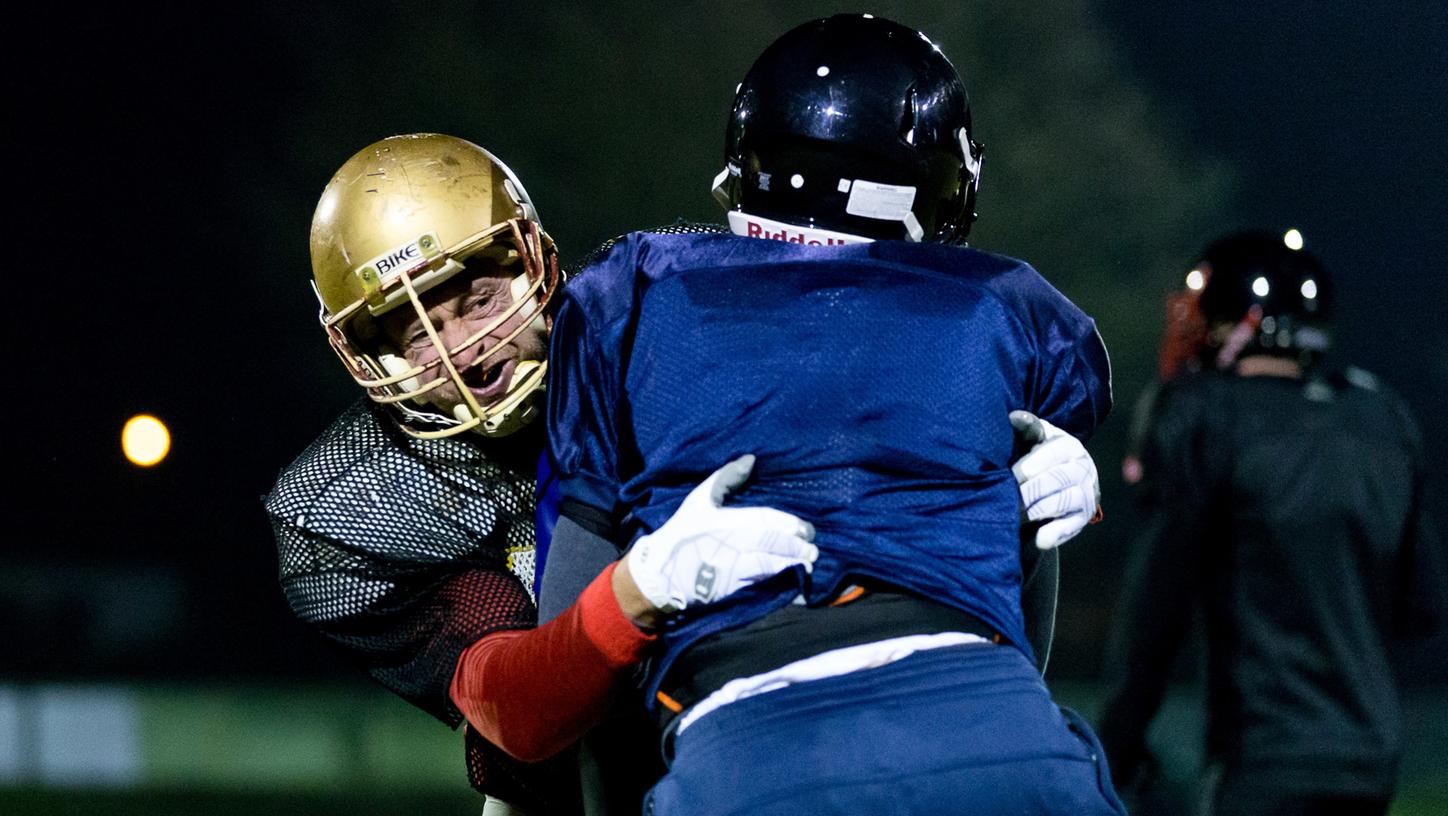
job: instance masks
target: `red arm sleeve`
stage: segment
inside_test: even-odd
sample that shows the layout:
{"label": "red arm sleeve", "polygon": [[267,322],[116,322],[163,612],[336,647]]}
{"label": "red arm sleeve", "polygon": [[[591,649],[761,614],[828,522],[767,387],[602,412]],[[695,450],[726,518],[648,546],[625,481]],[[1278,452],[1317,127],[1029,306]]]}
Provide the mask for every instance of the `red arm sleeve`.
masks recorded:
{"label": "red arm sleeve", "polygon": [[577,601],[555,619],[535,629],[494,632],[465,649],[459,660],[450,686],[450,698],[476,731],[512,756],[525,761],[540,761],[573,743],[605,715],[617,677],[638,660],[654,636],[640,631],[624,614],[613,594],[611,580],[615,565],[610,565],[587,587]]}

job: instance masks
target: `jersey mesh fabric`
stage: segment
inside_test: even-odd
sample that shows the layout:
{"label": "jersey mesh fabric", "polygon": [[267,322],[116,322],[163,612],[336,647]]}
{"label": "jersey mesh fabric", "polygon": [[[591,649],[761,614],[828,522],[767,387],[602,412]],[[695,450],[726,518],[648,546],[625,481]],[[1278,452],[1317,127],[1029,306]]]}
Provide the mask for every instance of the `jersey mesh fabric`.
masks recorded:
{"label": "jersey mesh fabric", "polygon": [[[277,540],[281,588],[296,615],[331,638],[383,686],[453,727],[463,720],[446,693],[459,656],[465,648],[490,632],[533,627],[537,615],[531,595],[537,448],[494,451],[461,439],[418,440],[403,433],[382,407],[363,399],[335,422],[280,476],[265,504]],[[573,796],[566,777],[554,764],[526,765],[513,760],[481,739],[469,739],[467,765],[474,788],[518,805],[546,803]]]}
{"label": "jersey mesh fabric", "polygon": [[[654,228],[645,231],[654,234],[695,234],[726,233],[730,231],[722,225],[688,221],[681,219],[669,225]],[[617,236],[602,243],[580,259],[573,267],[570,278],[594,264],[608,254],[619,240],[626,236]]]}
{"label": "jersey mesh fabric", "polygon": [[576,750],[569,749],[539,763],[524,763],[511,757],[468,726],[465,730],[466,761],[469,778],[474,788],[492,798],[499,799],[532,816],[572,815],[584,812]]}

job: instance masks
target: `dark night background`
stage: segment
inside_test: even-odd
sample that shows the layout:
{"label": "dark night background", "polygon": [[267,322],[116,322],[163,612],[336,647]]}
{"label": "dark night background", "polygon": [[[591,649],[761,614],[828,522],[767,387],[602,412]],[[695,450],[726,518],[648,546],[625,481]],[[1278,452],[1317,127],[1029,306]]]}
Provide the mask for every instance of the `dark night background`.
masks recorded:
{"label": "dark night background", "polygon": [[[970,88],[978,137],[987,148],[975,245],[1027,259],[1097,318],[1115,363],[1118,410],[1091,448],[1103,474],[1107,520],[1067,547],[1054,679],[1093,681],[1136,520],[1118,475],[1130,405],[1151,374],[1163,300],[1209,237],[1240,227],[1298,228],[1340,281],[1339,351],[1401,392],[1423,422],[1431,462],[1448,460],[1437,409],[1448,400],[1448,307],[1441,250],[1448,227],[1448,8],[1440,2],[1067,2],[1032,4],[997,2],[879,2],[866,9],[827,3],[300,3],[270,6],[36,7],[10,19],[8,55],[8,241],[10,398],[5,401],[11,525],[0,558],[0,682],[354,682],[336,658],[289,617],[275,583],[271,536],[258,501],[279,470],[358,394],[324,343],[308,282],[307,231],[316,198],[332,172],[358,148],[392,133],[435,130],[466,137],[501,155],[524,180],[568,263],[608,236],[685,217],[722,221],[707,186],[722,162],[722,129],[735,84],[762,47],[797,22],[836,11],[868,10],[927,31],[956,63]],[[117,444],[123,421],[139,411],[161,416],[174,434],[170,458],[148,471],[126,464]],[[1448,683],[1443,642],[1404,653],[1404,676],[1413,685]],[[1447,483],[1438,478],[1433,506],[1440,530],[1448,529]]]}

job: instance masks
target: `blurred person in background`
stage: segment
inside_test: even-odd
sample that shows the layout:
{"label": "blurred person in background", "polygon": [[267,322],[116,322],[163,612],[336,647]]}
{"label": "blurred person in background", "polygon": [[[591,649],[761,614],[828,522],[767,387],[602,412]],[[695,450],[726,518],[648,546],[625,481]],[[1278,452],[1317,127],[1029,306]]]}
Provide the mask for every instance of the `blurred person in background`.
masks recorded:
{"label": "blurred person in background", "polygon": [[1125,477],[1137,485],[1148,524],[1136,547],[1107,666],[1111,683],[1100,731],[1118,785],[1147,795],[1155,768],[1146,739],[1195,608],[1205,617],[1207,641],[1207,762],[1198,812],[1218,816],[1381,815],[1389,806],[1402,747],[1399,701],[1387,645],[1392,638],[1428,634],[1441,624],[1444,606],[1441,558],[1424,509],[1425,464],[1417,425],[1401,401],[1367,371],[1327,363],[1334,292],[1332,278],[1310,251],[1289,248],[1280,236],[1247,231],[1212,242],[1188,276],[1186,291],[1171,296],[1161,355],[1159,388],[1143,400],[1136,423],[1137,448],[1125,462]]}

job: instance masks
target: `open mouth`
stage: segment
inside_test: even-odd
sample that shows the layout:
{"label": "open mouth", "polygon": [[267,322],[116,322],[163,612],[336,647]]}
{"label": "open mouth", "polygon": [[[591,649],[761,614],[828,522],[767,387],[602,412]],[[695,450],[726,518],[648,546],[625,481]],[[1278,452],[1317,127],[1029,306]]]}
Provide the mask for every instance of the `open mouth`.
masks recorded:
{"label": "open mouth", "polygon": [[464,382],[476,397],[489,398],[496,396],[506,388],[512,371],[516,364],[513,360],[503,359],[496,362],[468,369],[460,374]]}

